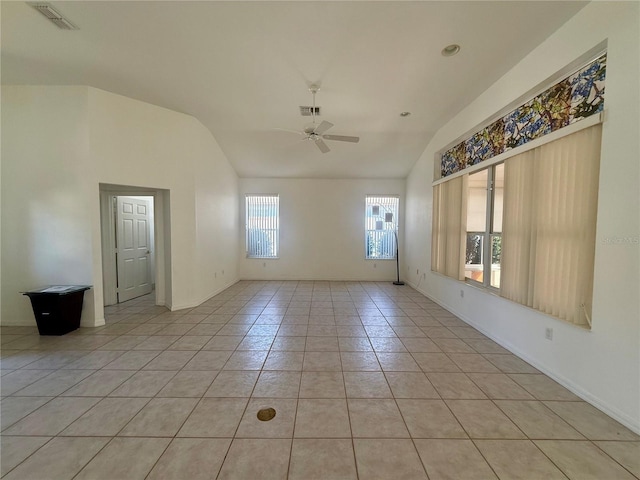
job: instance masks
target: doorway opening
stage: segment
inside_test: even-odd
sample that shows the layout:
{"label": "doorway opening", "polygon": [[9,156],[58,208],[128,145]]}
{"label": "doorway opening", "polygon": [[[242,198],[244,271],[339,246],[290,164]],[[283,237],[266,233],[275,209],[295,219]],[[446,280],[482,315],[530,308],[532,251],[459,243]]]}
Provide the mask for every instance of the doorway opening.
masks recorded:
{"label": "doorway opening", "polygon": [[155,293],[155,304],[164,306],[170,298],[170,288],[168,270],[170,263],[170,252],[165,238],[169,238],[169,192],[165,190],[109,185],[100,185],[101,222],[104,306],[118,304],[145,295]]}

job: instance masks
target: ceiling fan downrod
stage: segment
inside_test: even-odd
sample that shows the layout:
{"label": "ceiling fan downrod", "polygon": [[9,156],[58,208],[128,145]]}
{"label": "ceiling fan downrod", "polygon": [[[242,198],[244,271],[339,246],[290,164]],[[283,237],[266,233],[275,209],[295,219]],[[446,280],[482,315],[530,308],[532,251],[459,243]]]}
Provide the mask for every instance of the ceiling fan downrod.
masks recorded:
{"label": "ceiling fan downrod", "polygon": [[312,123],[316,124],[315,123],[315,121],[316,101],[315,103],[316,94],[319,90],[320,88],[317,84],[314,84],[310,85],[309,90],[312,94],[313,99],[312,106]]}

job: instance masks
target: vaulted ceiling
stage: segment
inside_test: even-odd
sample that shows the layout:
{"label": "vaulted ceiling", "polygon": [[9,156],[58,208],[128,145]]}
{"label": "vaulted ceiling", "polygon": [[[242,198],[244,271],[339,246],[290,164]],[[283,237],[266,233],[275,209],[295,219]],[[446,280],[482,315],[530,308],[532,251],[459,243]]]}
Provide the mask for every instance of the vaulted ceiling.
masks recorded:
{"label": "vaulted ceiling", "polygon": [[[52,6],[80,28],[76,30],[60,30],[25,2],[1,2],[2,84],[88,85],[195,116],[210,130],[240,177],[357,178],[404,178],[439,128],[581,9],[587,2],[557,1],[429,1],[423,2],[321,1],[317,2],[105,1],[52,2]],[[300,115],[299,106],[311,104],[310,84],[318,84],[317,104],[322,108],[317,121],[327,120],[335,125],[327,134],[360,136],[359,143],[327,141],[331,151],[324,154],[298,134],[285,130],[301,131],[311,119]],[[443,47],[459,43],[460,54],[450,57],[440,55]],[[399,116],[407,110],[411,116]]]}

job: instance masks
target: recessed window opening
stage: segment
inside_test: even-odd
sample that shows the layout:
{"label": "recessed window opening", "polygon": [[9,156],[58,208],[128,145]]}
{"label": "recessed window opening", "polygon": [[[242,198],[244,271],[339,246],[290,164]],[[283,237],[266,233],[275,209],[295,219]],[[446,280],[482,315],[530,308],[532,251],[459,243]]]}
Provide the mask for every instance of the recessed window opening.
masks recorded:
{"label": "recessed window opening", "polygon": [[249,194],[245,196],[246,228],[246,254],[247,258],[277,258],[279,249],[279,195],[261,195]]}
{"label": "recessed window opening", "polygon": [[432,270],[450,277],[492,289],[502,297],[579,326],[590,328],[591,322],[597,205],[602,127],[597,124],[513,156],[502,163],[434,185],[432,239]]}
{"label": "recessed window opening", "polygon": [[395,259],[397,250],[398,215],[399,205],[399,196],[367,195],[365,205],[365,259]]}

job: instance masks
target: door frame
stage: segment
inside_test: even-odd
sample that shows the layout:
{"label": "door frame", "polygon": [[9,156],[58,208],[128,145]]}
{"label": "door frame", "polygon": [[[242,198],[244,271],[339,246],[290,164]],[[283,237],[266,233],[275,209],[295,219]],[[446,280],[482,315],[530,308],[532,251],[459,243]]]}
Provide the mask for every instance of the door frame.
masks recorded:
{"label": "door frame", "polygon": [[140,187],[106,184],[99,184],[100,202],[101,246],[102,256],[103,300],[104,306],[117,304],[117,277],[115,247],[115,217],[111,203],[110,198],[116,196],[153,196],[154,210],[154,240],[153,251],[155,270],[155,304],[164,306],[171,303],[171,269],[170,240],[170,194],[169,190]]}

